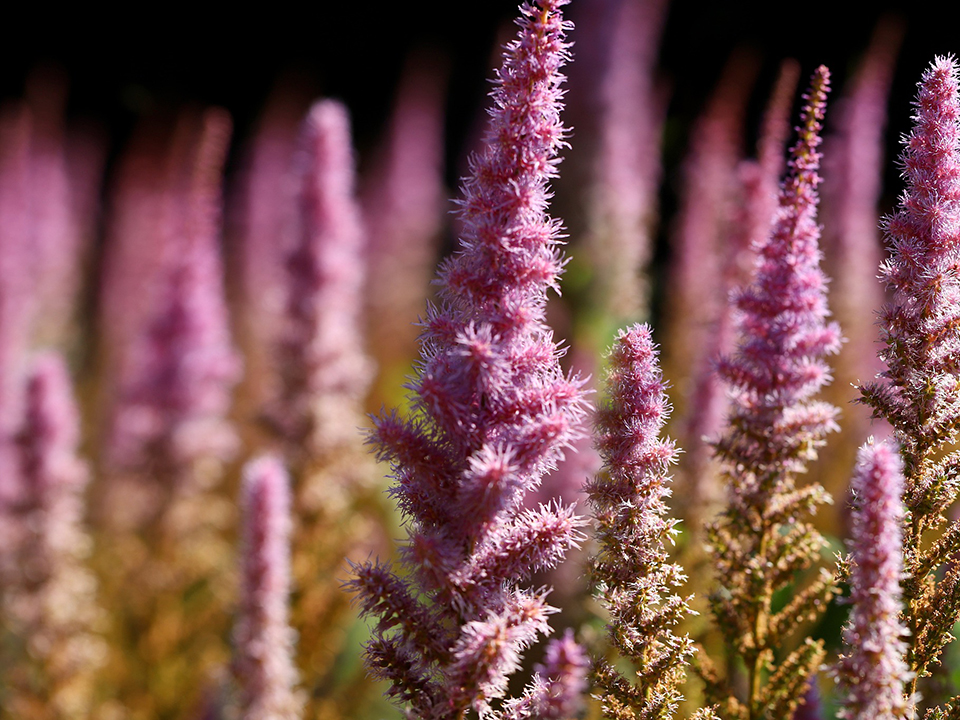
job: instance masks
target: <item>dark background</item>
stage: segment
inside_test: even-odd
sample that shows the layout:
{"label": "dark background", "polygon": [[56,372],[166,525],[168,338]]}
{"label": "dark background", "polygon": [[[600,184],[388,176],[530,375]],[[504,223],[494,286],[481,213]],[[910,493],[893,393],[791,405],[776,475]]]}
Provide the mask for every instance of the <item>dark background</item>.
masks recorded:
{"label": "dark background", "polygon": [[[344,99],[353,112],[359,147],[364,148],[378,132],[386,114],[404,58],[413,47],[434,47],[449,59],[451,69],[450,120],[451,146],[465,132],[483,98],[498,32],[516,15],[516,0],[484,0],[480,2],[315,2],[306,11],[286,2],[262,3],[256,12],[212,11],[208,7],[157,3],[129,5],[126,13],[37,7],[20,17],[8,18],[0,51],[0,97],[18,97],[26,74],[40,62],[54,62],[65,69],[71,81],[70,114],[101,121],[115,142],[128,133],[138,113],[161,104],[187,100],[224,106],[234,114],[239,135],[247,128],[280,72],[299,71],[320,93]],[[676,0],[670,7],[661,53],[661,69],[672,83],[671,115],[682,119],[696,113],[732,49],[745,46],[758,49],[771,73],[782,56],[800,59],[806,75],[818,63],[828,64],[839,82],[866,45],[878,18],[884,13],[896,12],[905,22],[906,34],[893,90],[894,127],[906,126],[905,112],[899,102],[910,99],[919,74],[935,55],[960,50],[960,31],[948,4],[922,2],[848,3],[713,2]],[[590,10],[587,0],[575,1],[566,10],[571,18]],[[133,20],[133,12],[146,13],[147,21]]]}

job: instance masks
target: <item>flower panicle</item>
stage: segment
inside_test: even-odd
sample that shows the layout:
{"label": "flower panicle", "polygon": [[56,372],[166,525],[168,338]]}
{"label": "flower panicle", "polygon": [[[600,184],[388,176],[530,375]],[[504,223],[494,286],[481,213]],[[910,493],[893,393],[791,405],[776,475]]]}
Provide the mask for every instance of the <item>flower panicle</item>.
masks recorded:
{"label": "flower panicle", "polygon": [[905,686],[912,676],[905,660],[907,645],[905,637],[909,632],[898,619],[903,609],[900,584],[903,574],[902,528],[905,516],[901,495],[903,484],[902,464],[895,446],[888,442],[875,443],[872,438],[859,451],[858,462],[851,485],[852,500],[850,577],[852,613],[843,633],[844,651],[837,668],[837,678],[844,696],[843,707],[839,717],[855,720],[878,718],[894,720],[911,716],[913,701],[905,693]]}
{"label": "flower panicle", "polygon": [[[559,365],[560,351],[544,321],[547,290],[555,288],[564,262],[559,251],[560,225],[547,216],[547,181],[555,175],[566,132],[560,120],[562,67],[568,57],[567,24],[560,11],[566,0],[544,0],[522,4],[517,39],[507,45],[494,88],[484,151],[472,158],[461,201],[462,238],[460,249],[440,267],[438,304],[428,310],[421,337],[421,361],[409,386],[414,406],[410,418],[388,413],[378,419],[370,441],[392,465],[396,482],[391,492],[407,518],[410,536],[399,558],[408,571],[402,578],[387,565],[358,565],[351,585],[366,613],[380,616],[380,627],[366,649],[370,671],[391,681],[390,695],[420,717],[456,718],[471,709],[484,713],[504,708],[508,677],[518,668],[522,652],[539,636],[549,632],[547,594],[524,588],[535,569],[552,569],[581,538],[582,521],[570,509],[555,503],[524,511],[523,499],[562,458],[564,449],[579,435],[584,404],[581,379],[565,375]],[[434,631],[425,633],[418,620],[431,623]]]}
{"label": "flower panicle", "polygon": [[827,322],[826,278],[820,268],[819,231],[816,221],[820,134],[829,84],[829,71],[823,65],[814,72],[788,164],[787,176],[781,185],[771,234],[758,248],[754,276],[749,286],[732,296],[738,313],[740,339],[734,353],[719,360],[718,370],[730,389],[732,402],[726,428],[714,445],[728,481],[728,505],[707,531],[716,565],[719,588],[710,595],[711,609],[724,636],[727,654],[745,661],[747,694],[739,693],[734,675],[713,684],[709,691],[732,708],[741,708],[752,716],[786,717],[799,705],[808,679],[814,674],[825,653],[822,641],[806,640],[775,663],[774,658],[793,631],[818,617],[837,590],[831,574],[823,570],[796,590],[790,602],[775,611],[774,594],[796,582],[797,576],[819,562],[826,541],[808,517],[831,498],[817,483],[798,488],[795,479],[813,458],[828,432],[836,430],[837,408],[813,397],[831,377],[824,357],[839,350],[841,339],[838,325]]}
{"label": "flower panicle", "polygon": [[901,165],[906,187],[896,211],[886,219],[884,230],[890,254],[879,272],[892,296],[880,313],[881,358],[886,367],[876,380],[861,386],[862,401],[892,425],[903,461],[904,483],[903,495],[907,516],[904,538],[904,619],[909,631],[907,658],[912,677],[906,694],[914,694],[919,680],[929,674],[946,644],[954,638],[950,629],[960,618],[960,597],[957,593],[958,571],[951,563],[954,531],[942,532],[946,510],[957,496],[957,484],[952,479],[960,462],[960,452],[943,450],[955,442],[960,421],[960,377],[955,360],[960,344],[960,284],[955,271],[960,258],[960,67],[952,56],[938,56],[923,74],[918,89],[911,132],[903,139]]}
{"label": "flower panicle", "polygon": [[669,409],[649,325],[636,325],[621,331],[610,354],[609,401],[599,412],[597,423],[597,445],[604,460],[604,469],[586,487],[595,516],[600,550],[590,570],[598,583],[600,600],[610,612],[609,638],[620,654],[637,665],[637,680],[632,683],[610,664],[601,660],[593,674],[606,712],[617,718],[623,708],[632,708],[637,717],[648,717],[661,705],[669,716],[682,698],[680,687],[684,678],[684,668],[693,652],[690,638],[676,635],[673,629],[690,611],[686,600],[675,592],[685,578],[680,567],[670,563],[667,546],[675,532],[674,522],[667,518],[668,472],[677,455],[672,443],[659,437]]}
{"label": "flower panicle", "polygon": [[295,720],[300,717],[301,702],[295,690],[298,679],[293,660],[294,633],[288,622],[288,606],[291,582],[290,575],[291,494],[289,477],[278,458],[263,456],[248,463],[244,470],[241,501],[243,514],[242,539],[241,597],[238,617],[234,629],[234,672],[239,685],[241,717],[245,720],[256,720],[267,717],[283,720]]}
{"label": "flower panicle", "polygon": [[266,414],[285,440],[308,445],[312,452],[329,451],[345,441],[344,434],[354,435],[353,425],[343,422],[344,413],[355,413],[355,407],[366,391],[372,368],[363,350],[358,330],[361,320],[364,273],[362,255],[365,239],[358,202],[355,193],[355,167],[348,112],[341,102],[324,99],[312,105],[301,132],[300,179],[300,224],[298,237],[285,258],[286,293],[282,331],[277,342],[276,361],[279,368],[279,389]]}

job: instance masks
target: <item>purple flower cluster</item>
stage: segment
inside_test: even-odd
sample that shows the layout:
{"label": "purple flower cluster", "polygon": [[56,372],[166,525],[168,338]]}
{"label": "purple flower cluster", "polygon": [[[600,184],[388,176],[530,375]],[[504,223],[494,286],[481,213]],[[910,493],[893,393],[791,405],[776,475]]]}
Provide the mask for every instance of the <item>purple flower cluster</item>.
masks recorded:
{"label": "purple flower cluster", "polygon": [[[957,64],[953,58],[939,57],[923,75],[915,105],[914,128],[906,139],[902,161],[907,187],[898,210],[887,220],[886,231],[890,245],[890,256],[880,271],[895,299],[883,309],[880,322],[885,347],[879,352],[887,367],[880,380],[863,386],[864,400],[893,425],[908,462],[905,471],[912,476],[924,455],[954,438],[960,400],[957,359],[960,341],[960,284],[955,273],[960,257],[960,100]],[[932,488],[939,473],[923,471],[916,480],[907,482],[908,506],[915,507]]]}
{"label": "purple flower cluster", "polygon": [[823,356],[837,352],[842,342],[838,325],[827,322],[826,279],[820,268],[819,229],[816,221],[820,134],[830,76],[825,67],[816,73],[801,123],[800,135],[790,161],[790,171],[780,191],[779,204],[771,237],[757,250],[758,260],[752,283],[734,299],[739,312],[741,341],[735,354],[720,360],[719,371],[730,386],[734,403],[729,432],[717,443],[720,453],[743,464],[758,479],[801,469],[827,431],[835,429],[836,408],[810,399],[831,377]]}
{"label": "purple flower cluster", "polygon": [[579,521],[572,508],[553,505],[523,510],[523,497],[562,456],[562,448],[577,436],[584,405],[579,380],[565,377],[558,363],[560,353],[543,321],[547,289],[556,287],[562,261],[557,248],[559,225],[546,217],[547,179],[553,176],[564,134],[560,119],[560,68],[567,58],[566,25],[559,12],[564,0],[523,5],[519,37],[507,46],[497,83],[483,152],[471,160],[471,175],[463,184],[461,249],[441,268],[439,306],[429,311],[421,341],[422,361],[411,387],[416,411],[410,419],[391,414],[379,418],[372,440],[393,466],[396,483],[392,490],[409,525],[410,539],[401,552],[406,578],[380,563],[359,565],[352,585],[364,613],[379,617],[376,633],[367,648],[370,669],[394,683],[390,693],[421,718],[457,718],[469,708],[484,712],[505,693],[508,678],[519,666],[522,651],[548,630],[545,593],[522,587],[534,571],[555,566],[579,538]]}
{"label": "purple flower cluster", "polygon": [[241,600],[233,637],[236,650],[234,662],[239,689],[242,720],[295,720],[300,717],[300,702],[294,691],[298,674],[293,664],[294,633],[288,623],[288,598],[290,591],[290,558],[291,506],[289,479],[280,461],[272,457],[262,457],[246,465],[242,493],[243,531]]}
{"label": "purple flower cluster", "polygon": [[359,332],[364,278],[360,258],[364,241],[360,212],[354,193],[354,162],[347,109],[335,101],[323,100],[311,107],[302,135],[300,210],[301,225],[299,235],[285,259],[286,293],[283,323],[276,350],[280,384],[269,413],[284,438],[317,452],[335,447],[356,430],[344,421],[344,412],[350,413],[364,393],[372,369],[361,349]]}
{"label": "purple flower cluster", "polygon": [[904,637],[908,632],[899,619],[902,609],[900,584],[903,573],[902,527],[905,515],[901,497],[903,482],[901,463],[895,447],[888,443],[875,444],[871,440],[861,448],[851,487],[854,508],[851,519],[851,565],[850,578],[852,610],[850,619],[842,634],[846,653],[841,659],[838,668],[838,680],[846,697],[839,717],[855,720],[898,720],[911,714],[911,702],[905,695],[905,684],[911,677],[905,658],[907,647]]}
{"label": "purple flower cluster", "polygon": [[681,689],[686,664],[693,652],[691,639],[675,635],[673,629],[690,612],[686,600],[675,593],[686,578],[678,565],[669,562],[668,546],[676,533],[675,522],[667,517],[666,499],[670,496],[667,473],[677,454],[672,442],[658,437],[669,409],[649,326],[638,324],[619,334],[610,357],[609,404],[601,409],[597,423],[597,445],[604,460],[604,469],[587,487],[597,524],[596,535],[600,548],[591,568],[598,583],[600,600],[610,613],[609,638],[621,655],[633,661],[638,670],[635,683],[628,682],[612,663],[599,659],[595,674],[605,712],[612,718],[649,717],[671,717],[682,697]]}

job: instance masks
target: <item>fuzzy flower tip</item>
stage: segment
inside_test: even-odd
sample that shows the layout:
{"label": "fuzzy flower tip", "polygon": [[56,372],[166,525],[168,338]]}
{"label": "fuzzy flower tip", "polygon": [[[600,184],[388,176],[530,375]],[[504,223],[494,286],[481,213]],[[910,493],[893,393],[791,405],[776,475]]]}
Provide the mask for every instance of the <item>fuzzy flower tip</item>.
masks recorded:
{"label": "fuzzy flower tip", "polygon": [[361,258],[363,235],[354,187],[354,161],[347,110],[341,103],[327,99],[312,106],[302,132],[300,211],[301,223],[300,234],[285,261],[287,287],[284,328],[277,347],[277,361],[280,371],[280,389],[270,415],[284,437],[296,443],[308,442],[316,451],[338,445],[348,432],[352,438],[354,425],[343,423],[344,411],[353,412],[366,390],[371,368],[368,360],[362,352],[359,332],[364,276]]}
{"label": "fuzzy flower tip", "polygon": [[593,564],[593,577],[599,582],[600,599],[610,612],[609,637],[621,655],[632,660],[638,668],[634,690],[613,665],[600,661],[595,676],[606,712],[615,718],[627,711],[645,717],[659,707],[670,715],[682,697],[679,690],[687,660],[693,652],[689,638],[675,636],[673,629],[689,612],[688,603],[674,592],[686,580],[679,566],[670,563],[666,545],[672,540],[675,522],[667,518],[668,468],[677,459],[673,443],[658,436],[670,410],[649,325],[636,325],[620,333],[610,357],[609,403],[600,411],[597,424],[597,445],[604,460],[604,471],[588,484],[589,499],[595,514],[600,551]]}
{"label": "fuzzy flower tip", "polygon": [[291,528],[289,479],[280,461],[272,457],[264,457],[249,463],[245,469],[242,492],[243,519],[242,590],[238,621],[234,629],[235,672],[241,688],[242,720],[294,720],[299,717],[300,703],[294,691],[298,676],[293,663],[294,634],[288,623],[288,598],[290,590],[290,567],[289,544]]}
{"label": "fuzzy flower tip", "polygon": [[392,490],[410,526],[410,539],[401,556],[410,574],[402,578],[381,564],[358,565],[354,582],[363,613],[380,617],[378,631],[367,649],[370,669],[393,683],[390,693],[420,717],[456,718],[471,708],[485,713],[505,692],[509,675],[519,666],[520,653],[549,628],[546,619],[551,610],[542,596],[523,587],[533,572],[555,566],[580,537],[580,521],[570,508],[553,504],[524,510],[523,498],[562,457],[563,448],[577,437],[583,412],[582,381],[565,376],[559,366],[559,350],[544,322],[546,292],[555,286],[563,263],[558,248],[559,225],[546,216],[548,179],[553,176],[564,134],[560,119],[560,68],[567,58],[566,25],[559,12],[564,0],[522,5],[519,37],[507,46],[495,88],[485,150],[471,161],[472,174],[463,184],[461,249],[441,268],[439,306],[430,310],[421,339],[422,361],[410,386],[415,402],[412,418],[390,414],[379,418],[372,440],[383,459],[391,461],[396,482]]}
{"label": "fuzzy flower tip", "polygon": [[501,720],[560,720],[577,716],[583,704],[583,697],[587,687],[587,675],[591,663],[585,650],[574,639],[572,630],[568,629],[562,639],[553,639],[547,644],[543,663],[535,666],[535,676],[522,698],[506,703]]}
{"label": "fuzzy flower tip", "polygon": [[[914,126],[906,140],[901,160],[907,187],[897,211],[885,221],[890,257],[881,267],[881,275],[895,298],[882,311],[880,324],[885,345],[880,354],[887,366],[881,380],[863,387],[864,400],[893,425],[906,456],[917,462],[923,454],[952,440],[959,417],[960,389],[956,357],[960,349],[960,284],[955,273],[960,257],[960,100],[957,62],[951,57],[938,57],[923,76],[915,105]],[[913,491],[908,480],[908,495]]]}
{"label": "fuzzy flower tip", "polygon": [[107,454],[114,469],[140,469],[153,466],[181,469],[200,457],[230,457],[236,449],[236,436],[226,417],[232,403],[232,389],[241,372],[241,359],[232,346],[224,290],[222,260],[219,247],[222,173],[231,134],[231,120],[223,110],[210,109],[197,124],[192,117],[184,117],[186,158],[173,156],[177,180],[168,190],[170,198],[162,229],[163,245],[152,305],[136,335],[131,340],[129,368],[121,372]]}
{"label": "fuzzy flower tip", "polygon": [[13,716],[32,717],[30,709],[40,703],[51,711],[49,717],[86,717],[94,703],[94,677],[102,664],[104,646],[97,629],[103,618],[96,596],[98,583],[84,565],[92,543],[83,526],[83,494],[89,477],[86,465],[76,456],[80,435],[79,415],[65,363],[60,356],[50,353],[36,357],[28,375],[24,397],[24,416],[17,438],[19,470],[16,477],[22,486],[14,516],[19,531],[15,545],[4,548],[5,554],[15,551],[18,573],[5,577],[4,604],[10,629],[25,640],[27,661],[13,664],[9,676],[9,709]]}
{"label": "fuzzy flower tip", "polygon": [[908,633],[898,619],[902,610],[900,582],[903,571],[902,546],[902,526],[905,513],[901,498],[903,479],[901,463],[897,450],[888,443],[874,444],[871,438],[860,450],[851,488],[853,497],[850,586],[853,607],[850,619],[843,633],[846,654],[840,659],[837,679],[846,698],[839,717],[855,720],[895,720],[910,716],[911,704],[904,694],[904,686],[911,676],[904,658],[908,646],[903,637]]}
{"label": "fuzzy flower tip", "polygon": [[719,370],[731,387],[734,404],[732,427],[738,429],[719,442],[718,449],[759,472],[800,469],[827,432],[836,429],[836,408],[810,399],[831,377],[824,356],[838,352],[842,341],[838,325],[827,322],[826,279],[820,268],[819,228],[816,222],[820,134],[829,84],[829,70],[821,66],[815,73],[802,115],[797,142],[792,151],[788,175],[780,190],[777,213],[771,235],[759,248],[753,283],[736,297],[742,340],[735,354],[720,361]]}

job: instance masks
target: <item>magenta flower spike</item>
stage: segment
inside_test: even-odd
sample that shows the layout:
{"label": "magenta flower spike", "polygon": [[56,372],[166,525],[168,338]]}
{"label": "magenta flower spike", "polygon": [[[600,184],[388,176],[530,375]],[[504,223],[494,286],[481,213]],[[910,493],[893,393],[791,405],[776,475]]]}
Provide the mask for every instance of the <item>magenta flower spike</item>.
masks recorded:
{"label": "magenta flower spike", "polygon": [[240,694],[240,719],[245,720],[298,720],[302,704],[295,691],[298,678],[293,658],[295,635],[288,622],[288,604],[291,582],[290,572],[291,494],[289,477],[278,458],[266,456],[248,463],[244,470],[242,493],[242,529],[240,605],[234,631],[234,668]]}
{"label": "magenta flower spike", "polygon": [[82,263],[93,237],[95,212],[105,149],[92,134],[81,135],[66,127],[65,114],[67,95],[67,80],[59,71],[48,68],[33,71],[26,84],[26,98],[32,117],[34,131],[31,139],[29,183],[31,222],[31,242],[36,301],[33,334],[38,345],[63,344],[77,339],[71,336],[73,315],[82,283]]}
{"label": "magenta flower spike", "polygon": [[233,286],[227,289],[234,294],[239,341],[244,350],[245,370],[243,382],[249,403],[258,408],[268,399],[271,379],[271,349],[282,321],[286,299],[284,257],[296,238],[298,181],[293,167],[303,118],[309,106],[305,91],[293,84],[282,82],[272,91],[242,158],[233,203],[227,203],[232,210],[228,222],[233,229],[235,244],[228,256],[233,258]]}
{"label": "magenta flower spike", "polygon": [[[960,424],[960,368],[957,361],[960,344],[960,284],[956,271],[960,258],[960,86],[957,62],[953,57],[937,57],[921,78],[911,133],[905,138],[901,162],[907,186],[896,212],[885,221],[890,256],[881,266],[881,275],[893,297],[880,313],[880,328],[884,345],[879,355],[887,366],[878,379],[861,387],[864,402],[892,425],[904,465],[904,502],[907,512],[904,536],[904,620],[909,631],[906,660],[913,675],[906,694],[914,695],[920,681],[937,665],[944,646],[953,639],[952,628],[960,617],[960,566],[956,561],[960,540],[960,524],[954,522],[944,530],[945,512],[957,496],[956,472],[960,456],[952,447]],[[958,706],[956,697],[949,704]]]}
{"label": "magenta flower spike", "polygon": [[[876,270],[884,256],[879,227],[879,204],[881,200],[888,96],[902,31],[889,20],[879,26],[854,78],[851,91],[837,103],[836,130],[825,139],[824,200],[823,214],[828,263],[836,280],[832,290],[832,304],[841,323],[847,328],[848,342],[838,360],[838,386],[849,389],[850,383],[872,381],[884,368],[877,354],[877,325],[864,319],[871,318],[886,300],[882,283],[878,280]],[[851,408],[852,432],[859,438],[866,435],[868,417],[864,408]]]}
{"label": "magenta flower spike", "polygon": [[[885,222],[890,245],[890,257],[881,267],[881,274],[895,298],[882,310],[881,329],[886,346],[880,353],[887,367],[882,380],[864,385],[865,400],[892,423],[905,455],[914,465],[927,450],[942,444],[954,436],[960,398],[956,357],[960,342],[960,283],[956,281],[955,267],[960,257],[960,108],[956,60],[939,56],[924,74],[915,106],[914,128],[906,139],[902,161],[907,187],[897,212]],[[923,477],[919,486],[908,482],[907,493],[918,495],[930,489],[934,478]]]}
{"label": "magenta flower spike", "polygon": [[505,703],[502,720],[524,720],[531,718],[546,720],[563,720],[577,716],[583,704],[584,695],[588,685],[587,677],[591,664],[586,652],[574,639],[572,631],[568,629],[561,639],[554,638],[548,642],[543,663],[535,665],[535,673],[533,681],[522,699]]}
{"label": "magenta flower spike", "polygon": [[[134,337],[121,373],[107,457],[114,468],[131,469],[160,465],[170,470],[183,469],[200,456],[227,458],[235,449],[235,437],[226,419],[231,402],[231,390],[240,373],[240,359],[231,346],[219,246],[221,173],[230,136],[231,120],[222,110],[206,112],[184,158],[172,157],[175,181],[171,181],[163,217],[163,247],[154,287],[153,301]],[[184,122],[192,130],[192,121]]]}
{"label": "magenta flower spike", "polygon": [[[740,160],[735,172],[740,186],[739,206],[732,212],[734,221],[726,229],[725,243],[720,260],[720,292],[724,296],[749,282],[754,253],[769,237],[777,207],[777,194],[787,135],[790,129],[789,112],[799,73],[798,63],[785,60],[767,106],[758,144],[758,160]],[[718,310],[718,317],[705,334],[700,360],[690,380],[691,396],[696,398],[696,408],[685,414],[681,428],[685,453],[680,462],[680,471],[685,483],[684,492],[695,500],[683,504],[684,520],[691,531],[696,533],[704,511],[720,499],[719,489],[712,480],[713,452],[708,440],[718,436],[723,427],[729,402],[723,381],[714,370],[717,358],[734,351],[737,339],[736,307],[725,301]]]}
{"label": "magenta flower spike", "polygon": [[913,716],[913,703],[905,694],[905,685],[912,676],[905,660],[907,644],[903,638],[909,633],[899,618],[903,609],[900,584],[903,574],[902,530],[905,514],[901,496],[903,488],[902,464],[896,449],[891,443],[874,443],[872,438],[860,449],[851,487],[852,499],[850,557],[851,616],[843,631],[844,651],[836,670],[842,698],[842,708],[838,716],[850,720],[900,720]]}
{"label": "magenta flower spike", "polygon": [[599,584],[599,598],[610,614],[608,629],[610,641],[620,654],[634,663],[637,672],[632,682],[605,659],[598,660],[594,677],[605,712],[611,717],[672,717],[680,700],[685,665],[694,651],[689,637],[676,635],[672,629],[690,612],[686,600],[675,593],[686,579],[680,566],[669,562],[669,547],[676,533],[676,521],[669,519],[666,501],[670,494],[668,471],[678,455],[672,442],[659,437],[670,408],[648,325],[635,325],[619,334],[611,352],[608,385],[609,403],[598,412],[596,442],[604,461],[604,469],[586,486],[597,526],[596,535],[600,548],[592,567],[592,575]]}
{"label": "magenta flower spike", "polygon": [[736,296],[742,338],[736,352],[720,361],[719,370],[730,385],[734,404],[729,433],[718,444],[719,451],[745,465],[758,480],[769,473],[776,475],[802,468],[811,448],[821,443],[825,433],[836,429],[836,408],[810,399],[831,377],[823,357],[838,352],[842,340],[838,325],[827,322],[826,279],[820,269],[819,228],[816,222],[820,132],[829,82],[829,72],[823,66],[816,72],[805,108],[799,138],[793,150],[788,176],[781,188],[774,227],[770,238],[759,250],[753,283]]}
{"label": "magenta flower spike", "polygon": [[29,338],[29,322],[35,301],[29,283],[31,262],[28,250],[30,237],[29,188],[29,152],[32,128],[29,112],[21,105],[0,106],[0,513],[4,503],[16,494],[16,484],[10,480],[17,476],[10,444],[22,414],[22,365]]}
{"label": "magenta flower spike", "polygon": [[399,368],[406,370],[415,353],[416,328],[408,321],[421,310],[439,250],[439,234],[444,214],[443,192],[444,106],[446,77],[438,58],[422,55],[409,60],[401,78],[384,146],[363,193],[364,217],[369,239],[366,257],[369,270],[366,282],[366,323],[369,335],[369,348],[375,353],[381,376],[379,396],[389,396],[389,383],[397,380]]}
{"label": "magenta flower spike", "polygon": [[816,222],[820,134],[829,84],[829,71],[823,65],[815,71],[805,102],[786,178],[781,186],[772,232],[766,243],[758,247],[753,283],[735,295],[740,337],[735,353],[718,361],[718,371],[730,387],[731,407],[724,432],[714,445],[728,481],[728,505],[708,530],[720,587],[710,595],[712,610],[726,643],[728,661],[739,656],[745,668],[745,693],[738,690],[736,677],[729,677],[707,690],[726,705],[725,713],[754,717],[788,717],[802,700],[805,687],[824,657],[823,642],[806,638],[798,647],[787,644],[793,630],[819,615],[835,592],[834,578],[825,569],[795,590],[792,600],[779,609],[773,603],[774,594],[795,583],[799,574],[818,564],[825,541],[808,517],[830,498],[819,484],[797,487],[796,475],[802,473],[829,431],[836,430],[836,408],[812,397],[831,378],[825,357],[838,351],[841,341],[838,325],[827,322],[826,279],[820,268],[819,228]]}
{"label": "magenta flower spike", "polygon": [[494,91],[484,151],[471,162],[472,173],[463,184],[461,249],[440,269],[439,306],[429,312],[421,340],[422,362],[410,386],[416,403],[413,417],[381,416],[371,439],[383,458],[392,462],[396,483],[392,490],[408,523],[411,538],[401,552],[406,578],[379,562],[359,565],[353,583],[363,613],[380,618],[374,638],[366,648],[370,672],[391,682],[389,694],[420,718],[459,718],[471,708],[485,714],[505,692],[508,678],[518,667],[522,651],[548,630],[545,593],[523,587],[533,572],[555,566],[580,537],[574,509],[555,504],[522,510],[522,499],[561,458],[563,448],[577,436],[583,409],[581,380],[564,376],[558,361],[559,352],[543,319],[547,291],[555,287],[563,263],[557,248],[560,226],[546,216],[548,179],[553,176],[564,133],[560,120],[560,68],[567,58],[566,25],[559,12],[564,0],[521,5],[519,37],[508,45]]}
{"label": "magenta flower spike", "polygon": [[684,162],[682,199],[675,223],[670,233],[671,254],[669,273],[671,301],[666,308],[663,368],[666,376],[676,388],[674,400],[680,420],[686,417],[686,403],[692,392],[691,381],[699,360],[712,362],[712,358],[702,358],[710,334],[719,318],[726,290],[721,286],[723,247],[731,228],[737,186],[735,169],[742,156],[742,137],[747,96],[755,75],[755,61],[745,54],[736,54],[729,60],[717,88],[691,133],[690,149]]}
{"label": "magenta flower spike", "polygon": [[52,353],[35,358],[26,382],[24,402],[25,412],[17,438],[19,500],[12,515],[20,527],[15,547],[18,575],[4,580],[5,625],[25,643],[25,654],[11,667],[5,667],[7,709],[15,716],[31,717],[37,702],[48,708],[52,714],[44,717],[71,718],[95,716],[95,677],[103,661],[105,646],[99,631],[104,617],[97,601],[97,581],[84,565],[92,543],[83,525],[84,493],[89,477],[86,465],[76,455],[80,439],[80,422],[66,365],[60,356]]}
{"label": "magenta flower spike", "polygon": [[585,5],[580,10],[607,16],[602,32],[594,32],[590,38],[597,47],[593,51],[604,55],[602,62],[597,62],[600,78],[598,90],[599,140],[593,171],[593,186],[589,200],[590,224],[587,251],[591,253],[597,279],[600,311],[619,319],[633,319],[648,314],[649,289],[645,273],[653,251],[652,239],[657,218],[657,188],[662,173],[660,143],[667,102],[662,88],[657,87],[655,71],[661,34],[668,4],[667,0],[616,0],[612,3]]}
{"label": "magenta flower spike", "polygon": [[353,415],[366,390],[372,367],[361,349],[360,330],[364,273],[361,254],[364,240],[359,208],[354,193],[354,160],[346,108],[338,101],[326,100],[313,105],[302,131],[300,206],[301,228],[285,260],[286,292],[282,330],[275,349],[279,376],[277,393],[267,412],[283,437],[294,443],[306,443],[315,453],[333,447],[356,434],[356,425],[342,422],[345,410]]}

